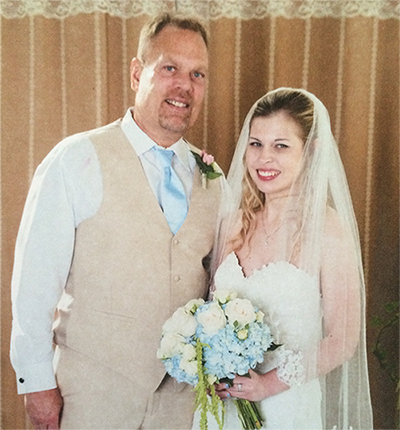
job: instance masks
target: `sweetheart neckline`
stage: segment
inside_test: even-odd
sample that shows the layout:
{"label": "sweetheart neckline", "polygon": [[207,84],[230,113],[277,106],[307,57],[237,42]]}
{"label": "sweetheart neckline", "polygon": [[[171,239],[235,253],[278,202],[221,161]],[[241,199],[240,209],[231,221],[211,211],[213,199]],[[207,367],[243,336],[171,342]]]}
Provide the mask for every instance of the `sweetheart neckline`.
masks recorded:
{"label": "sweetheart neckline", "polygon": [[254,275],[262,271],[271,267],[277,266],[281,264],[287,265],[287,266],[292,268],[306,275],[310,278],[313,279],[313,277],[303,270],[298,267],[292,263],[285,261],[272,262],[265,264],[264,264],[259,268],[254,269],[252,273],[248,276],[245,274],[242,266],[240,263],[239,258],[236,253],[237,252],[232,251],[226,258],[227,258],[231,255],[233,255],[235,259],[237,265],[243,279],[247,280],[251,279]]}

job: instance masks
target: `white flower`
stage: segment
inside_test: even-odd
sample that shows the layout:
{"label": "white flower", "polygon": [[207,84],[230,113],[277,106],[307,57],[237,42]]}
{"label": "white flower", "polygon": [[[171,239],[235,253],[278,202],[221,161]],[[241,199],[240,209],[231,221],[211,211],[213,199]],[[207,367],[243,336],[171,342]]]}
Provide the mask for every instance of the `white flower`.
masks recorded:
{"label": "white flower", "polygon": [[249,300],[245,299],[235,299],[227,303],[225,310],[225,313],[230,323],[233,324],[236,322],[239,324],[239,327],[243,327],[248,324],[255,320],[256,316],[253,305]]}
{"label": "white flower", "polygon": [[181,335],[174,333],[167,333],[161,338],[160,346],[157,351],[157,358],[162,359],[170,358],[178,354],[182,353],[185,345],[185,339]]}
{"label": "white flower", "polygon": [[189,360],[182,359],[180,362],[179,367],[189,375],[196,375],[197,373],[197,360],[193,360],[189,361]]}
{"label": "white flower", "polygon": [[260,309],[256,314],[256,318],[257,322],[262,323],[265,315]]}
{"label": "white flower", "polygon": [[163,326],[163,334],[170,333],[177,333],[185,337],[191,336],[196,332],[197,323],[195,317],[188,311],[187,311],[182,307],[177,309],[171,317],[167,320]]}
{"label": "white flower", "polygon": [[204,300],[200,298],[201,299],[193,299],[188,302],[184,307],[185,310],[193,314],[194,314],[198,307],[199,307],[204,304]]}
{"label": "white flower", "polygon": [[217,289],[214,293],[214,294],[213,298],[222,304],[224,304],[228,302],[237,298],[237,292],[233,292],[228,290],[222,289]]}
{"label": "white flower", "polygon": [[182,352],[182,359],[189,361],[194,360],[196,357],[196,349],[193,345],[189,344],[186,344],[183,349]]}
{"label": "white flower", "polygon": [[217,377],[215,375],[211,374],[207,374],[206,377],[208,382],[210,386],[212,385],[217,381]]}
{"label": "white flower", "polygon": [[225,315],[222,309],[217,302],[212,302],[207,310],[197,314],[197,319],[199,324],[203,325],[203,330],[205,334],[210,335],[216,334],[220,329],[224,328],[226,324],[226,320]]}
{"label": "white flower", "polygon": [[242,329],[238,331],[237,334],[238,339],[243,340],[245,340],[248,336],[248,330]]}

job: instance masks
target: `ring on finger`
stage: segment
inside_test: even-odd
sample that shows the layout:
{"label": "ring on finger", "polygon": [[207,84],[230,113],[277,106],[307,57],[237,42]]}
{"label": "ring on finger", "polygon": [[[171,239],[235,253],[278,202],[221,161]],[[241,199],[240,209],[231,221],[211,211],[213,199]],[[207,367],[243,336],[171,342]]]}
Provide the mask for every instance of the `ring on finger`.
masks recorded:
{"label": "ring on finger", "polygon": [[242,391],[242,385],[240,382],[238,385],[238,390],[239,392]]}

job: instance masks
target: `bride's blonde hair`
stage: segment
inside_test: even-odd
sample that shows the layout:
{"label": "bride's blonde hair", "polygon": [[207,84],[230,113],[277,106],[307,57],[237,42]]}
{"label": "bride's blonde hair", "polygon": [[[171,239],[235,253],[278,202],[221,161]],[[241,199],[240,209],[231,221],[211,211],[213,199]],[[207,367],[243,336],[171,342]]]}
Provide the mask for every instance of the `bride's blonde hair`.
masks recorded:
{"label": "bride's blonde hair", "polygon": [[[312,128],[314,117],[314,104],[312,100],[303,93],[299,91],[290,89],[283,89],[265,95],[258,103],[254,111],[250,121],[250,129],[252,123],[255,118],[264,117],[268,117],[280,111],[285,111],[301,128],[303,132],[303,142],[305,143]],[[240,249],[244,244],[246,237],[250,237],[255,227],[255,220],[257,212],[263,210],[265,203],[265,195],[258,188],[251,177],[246,165],[245,172],[242,182],[242,195],[240,205],[242,215],[241,230],[232,240],[232,246],[234,250]],[[243,158],[243,163],[245,163],[245,154]]]}

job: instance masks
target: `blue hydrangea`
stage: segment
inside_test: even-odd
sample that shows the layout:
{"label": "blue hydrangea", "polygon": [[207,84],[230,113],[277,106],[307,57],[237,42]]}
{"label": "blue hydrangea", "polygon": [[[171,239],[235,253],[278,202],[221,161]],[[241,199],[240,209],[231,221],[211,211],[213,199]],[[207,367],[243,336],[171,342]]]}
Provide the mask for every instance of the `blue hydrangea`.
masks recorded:
{"label": "blue hydrangea", "polygon": [[[246,325],[247,337],[243,340],[239,339],[237,334],[239,329],[228,322],[226,317],[225,327],[219,329],[217,333],[213,334],[208,334],[204,331],[204,327],[199,323],[193,336],[186,338],[186,342],[195,345],[198,338],[203,345],[203,364],[206,374],[215,375],[218,379],[227,378],[233,379],[236,374],[243,375],[247,373],[249,369],[254,369],[258,363],[263,362],[264,354],[271,346],[272,340],[270,330],[268,326],[263,322],[255,320]],[[198,382],[198,375],[190,375],[181,369],[180,365],[182,358],[181,354],[174,355],[174,357],[163,359],[164,364],[167,372],[179,382],[185,382],[191,385],[196,386]],[[209,309],[212,302],[207,302],[197,308],[195,315],[196,319],[203,312]],[[221,308],[222,310],[226,307],[222,304]],[[253,308],[257,312],[257,308]]]}

